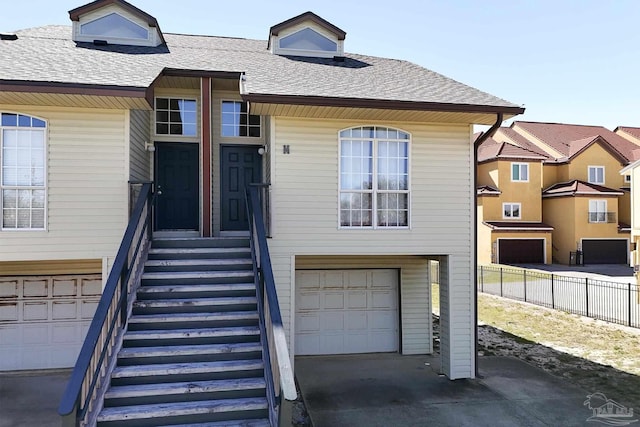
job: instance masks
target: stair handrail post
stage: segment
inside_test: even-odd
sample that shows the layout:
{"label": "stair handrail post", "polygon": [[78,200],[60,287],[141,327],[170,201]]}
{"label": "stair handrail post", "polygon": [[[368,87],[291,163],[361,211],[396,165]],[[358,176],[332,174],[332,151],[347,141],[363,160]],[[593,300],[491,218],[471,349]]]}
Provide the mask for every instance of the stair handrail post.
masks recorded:
{"label": "stair handrail post", "polygon": [[257,255],[258,267],[264,289],[264,305],[265,325],[270,324],[267,335],[271,335],[273,342],[273,348],[269,348],[269,354],[275,356],[277,372],[271,374],[279,379],[278,384],[280,392],[276,399],[276,404],[281,404],[283,398],[289,401],[295,400],[297,395],[291,362],[282,320],[268,247],[266,231],[259,194],[259,190],[269,184],[250,184],[247,188],[247,209],[250,216],[249,221],[255,228],[251,236],[252,241],[252,250],[259,251]]}
{"label": "stair handrail post", "polygon": [[[58,413],[62,418],[62,426],[77,426],[85,423],[85,418],[89,412],[98,388],[104,384],[109,357],[115,357],[115,353],[109,353],[118,342],[117,338],[121,333],[126,324],[126,316],[123,320],[121,311],[128,312],[128,306],[123,306],[123,300],[128,301],[127,295],[131,278],[138,279],[137,275],[133,275],[130,267],[136,265],[135,259],[145,254],[148,231],[151,206],[155,200],[151,182],[144,182],[131,215],[96,309],[70,378],[58,408]],[[132,255],[131,251],[137,234],[138,240]],[[142,214],[147,208],[147,214],[141,224]],[[135,262],[128,262],[131,255]]]}

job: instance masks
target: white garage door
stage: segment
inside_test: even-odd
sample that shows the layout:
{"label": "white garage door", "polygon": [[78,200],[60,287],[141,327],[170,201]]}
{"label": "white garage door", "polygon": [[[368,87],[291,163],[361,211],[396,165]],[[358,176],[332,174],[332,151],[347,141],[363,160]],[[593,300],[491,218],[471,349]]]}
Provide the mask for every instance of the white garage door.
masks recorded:
{"label": "white garage door", "polygon": [[295,354],[300,355],[340,354],[380,352],[393,352],[398,350],[398,270],[302,270],[296,272]]}
{"label": "white garage door", "polygon": [[102,285],[100,275],[83,275],[79,276],[18,277],[0,278],[0,371],[28,369],[40,369],[70,367],[74,365],[100,297]]}

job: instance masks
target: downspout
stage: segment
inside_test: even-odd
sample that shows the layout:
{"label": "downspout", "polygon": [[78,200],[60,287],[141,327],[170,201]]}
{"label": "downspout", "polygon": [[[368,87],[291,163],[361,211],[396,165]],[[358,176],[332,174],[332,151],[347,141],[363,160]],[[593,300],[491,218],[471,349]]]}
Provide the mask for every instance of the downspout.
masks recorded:
{"label": "downspout", "polygon": [[475,377],[479,379],[478,358],[478,293],[477,289],[478,275],[477,270],[478,254],[477,250],[478,236],[477,224],[478,216],[477,209],[478,205],[477,194],[477,172],[478,166],[477,162],[478,154],[478,148],[483,142],[494,134],[501,125],[503,121],[503,113],[497,113],[496,121],[487,132],[481,134],[474,143],[473,154],[473,194],[474,205],[473,217],[474,237],[473,246],[474,250],[473,265],[474,306],[474,319],[475,323],[474,336],[475,366]]}

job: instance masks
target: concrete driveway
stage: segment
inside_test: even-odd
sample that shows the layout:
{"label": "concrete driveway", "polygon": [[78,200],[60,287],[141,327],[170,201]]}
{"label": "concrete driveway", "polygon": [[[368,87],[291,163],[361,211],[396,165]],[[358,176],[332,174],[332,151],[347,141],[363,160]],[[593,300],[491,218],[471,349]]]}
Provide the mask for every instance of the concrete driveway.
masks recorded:
{"label": "concrete driveway", "polygon": [[297,378],[313,427],[346,426],[453,426],[457,427],[506,426],[585,426],[592,413],[583,403],[589,393],[560,380],[519,360],[503,357],[480,357],[480,379],[452,381],[440,375],[439,356],[404,356],[396,354],[371,354],[362,355],[295,357],[295,369]]}
{"label": "concrete driveway", "polygon": [[61,419],[57,413],[57,409],[71,373],[71,370],[50,370],[46,371],[36,371],[17,373],[0,373],[0,427],[46,427],[50,426],[57,427],[61,425]]}

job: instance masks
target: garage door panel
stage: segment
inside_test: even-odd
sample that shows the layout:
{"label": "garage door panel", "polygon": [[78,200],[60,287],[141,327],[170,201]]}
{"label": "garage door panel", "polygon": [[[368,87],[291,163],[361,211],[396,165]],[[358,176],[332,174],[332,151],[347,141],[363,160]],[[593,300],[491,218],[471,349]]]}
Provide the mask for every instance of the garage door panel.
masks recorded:
{"label": "garage door panel", "polygon": [[23,306],[23,320],[30,321],[47,320],[49,313],[48,302],[33,302],[31,303],[25,303]]}
{"label": "garage door panel", "polygon": [[347,308],[352,309],[366,309],[367,305],[367,292],[363,291],[357,292],[352,291],[348,293],[348,303]]}
{"label": "garage door panel", "polygon": [[544,250],[544,239],[498,239],[498,262],[503,264],[526,263],[545,263]]}
{"label": "garage door panel", "polygon": [[330,332],[333,331],[342,331],[345,329],[345,325],[344,312],[340,311],[341,312],[329,311],[324,311],[320,316],[320,327],[322,331]]}
{"label": "garage door panel", "polygon": [[[7,321],[18,321],[18,303],[0,303],[0,322]],[[2,332],[0,329],[0,337]],[[0,342],[1,344],[1,339]]]}
{"label": "garage door panel", "polygon": [[101,286],[100,275],[77,275],[79,276],[22,277],[0,278],[0,371],[26,369],[41,369],[70,367],[74,364],[100,298]]}
{"label": "garage door panel", "polygon": [[297,306],[304,310],[316,310],[320,309],[320,297],[321,297],[319,293],[301,293],[297,299]]}
{"label": "garage door panel", "polygon": [[585,239],[582,241],[583,261],[586,264],[626,264],[628,260],[628,243],[626,239]]}
{"label": "garage door panel", "polygon": [[[314,270],[296,272],[296,317],[295,326],[296,334],[295,347],[297,355],[330,354],[341,354],[398,351],[398,270]],[[309,292],[309,283],[319,283],[319,292]],[[318,297],[319,305],[309,303],[310,293]]]}

